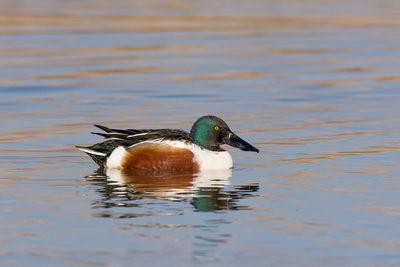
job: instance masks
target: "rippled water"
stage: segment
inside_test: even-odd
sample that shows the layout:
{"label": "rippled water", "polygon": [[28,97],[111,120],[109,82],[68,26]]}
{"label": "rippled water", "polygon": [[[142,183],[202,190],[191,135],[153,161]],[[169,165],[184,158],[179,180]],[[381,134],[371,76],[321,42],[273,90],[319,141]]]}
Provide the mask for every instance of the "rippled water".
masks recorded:
{"label": "rippled water", "polygon": [[[0,262],[4,265],[96,265],[119,266],[146,264],[271,265],[395,265],[400,263],[399,205],[400,175],[399,158],[400,108],[400,4],[396,1],[255,1],[230,2],[198,1],[57,1],[39,0],[35,1],[1,1],[0,22]],[[90,158],[75,149],[74,145],[88,145],[101,139],[90,134],[95,123],[122,128],[180,128],[188,130],[196,119],[203,114],[215,114],[225,119],[234,131],[261,150],[259,154],[230,149],[235,165],[233,171],[197,175],[123,176],[100,172]]]}

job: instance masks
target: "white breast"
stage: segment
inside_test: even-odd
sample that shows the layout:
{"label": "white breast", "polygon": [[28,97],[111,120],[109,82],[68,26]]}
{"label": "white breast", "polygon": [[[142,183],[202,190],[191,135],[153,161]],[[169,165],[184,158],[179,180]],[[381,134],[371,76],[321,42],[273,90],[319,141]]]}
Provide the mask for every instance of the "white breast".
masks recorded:
{"label": "white breast", "polygon": [[226,151],[217,152],[204,149],[195,146],[190,150],[194,153],[195,157],[194,160],[199,164],[200,168],[201,171],[208,170],[224,170],[229,169],[233,167],[233,161],[231,155]]}

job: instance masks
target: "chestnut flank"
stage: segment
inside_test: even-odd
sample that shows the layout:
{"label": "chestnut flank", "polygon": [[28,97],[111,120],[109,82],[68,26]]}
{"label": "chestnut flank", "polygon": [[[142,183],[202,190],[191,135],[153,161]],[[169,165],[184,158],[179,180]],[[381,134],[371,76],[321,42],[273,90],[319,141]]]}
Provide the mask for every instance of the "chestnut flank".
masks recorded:
{"label": "chestnut flank", "polygon": [[174,147],[167,144],[159,143],[147,143],[135,146],[128,150],[126,155],[123,159],[122,164],[122,168],[126,170],[151,170],[155,171],[159,170],[174,171],[199,171],[199,165],[194,160],[194,154],[189,149]]}

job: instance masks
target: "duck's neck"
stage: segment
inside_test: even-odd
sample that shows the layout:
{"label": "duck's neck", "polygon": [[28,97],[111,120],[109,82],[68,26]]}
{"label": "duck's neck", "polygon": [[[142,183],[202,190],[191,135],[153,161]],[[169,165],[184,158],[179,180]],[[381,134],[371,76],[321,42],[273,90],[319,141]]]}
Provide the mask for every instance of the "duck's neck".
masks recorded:
{"label": "duck's neck", "polygon": [[203,148],[213,151],[225,151],[218,145],[212,142],[209,142],[209,134],[208,136],[206,132],[197,131],[192,129],[190,135],[196,144],[197,144]]}

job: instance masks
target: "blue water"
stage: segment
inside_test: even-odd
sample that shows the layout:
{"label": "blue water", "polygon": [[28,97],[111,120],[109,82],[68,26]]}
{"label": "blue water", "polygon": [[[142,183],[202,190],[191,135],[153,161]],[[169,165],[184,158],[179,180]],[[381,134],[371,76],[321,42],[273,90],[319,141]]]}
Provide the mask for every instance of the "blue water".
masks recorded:
{"label": "blue water", "polygon": [[[219,266],[260,265],[333,266],[398,265],[400,261],[400,237],[398,233],[400,176],[399,158],[400,50],[398,2],[392,1],[357,1],[322,3],[314,0],[296,3],[265,1],[230,2],[196,1],[151,2],[101,1],[38,1],[4,1],[0,21],[0,263],[5,266],[100,265],[110,266],[147,265],[200,265]],[[188,130],[196,119],[204,114],[214,114],[224,119],[237,134],[261,150],[258,154],[226,147],[232,155],[235,167],[231,172],[193,176],[165,177],[161,180],[139,177],[118,177],[97,172],[97,165],[83,153],[75,149],[74,145],[90,145],[102,139],[92,134],[94,123],[119,128],[177,128]]]}

